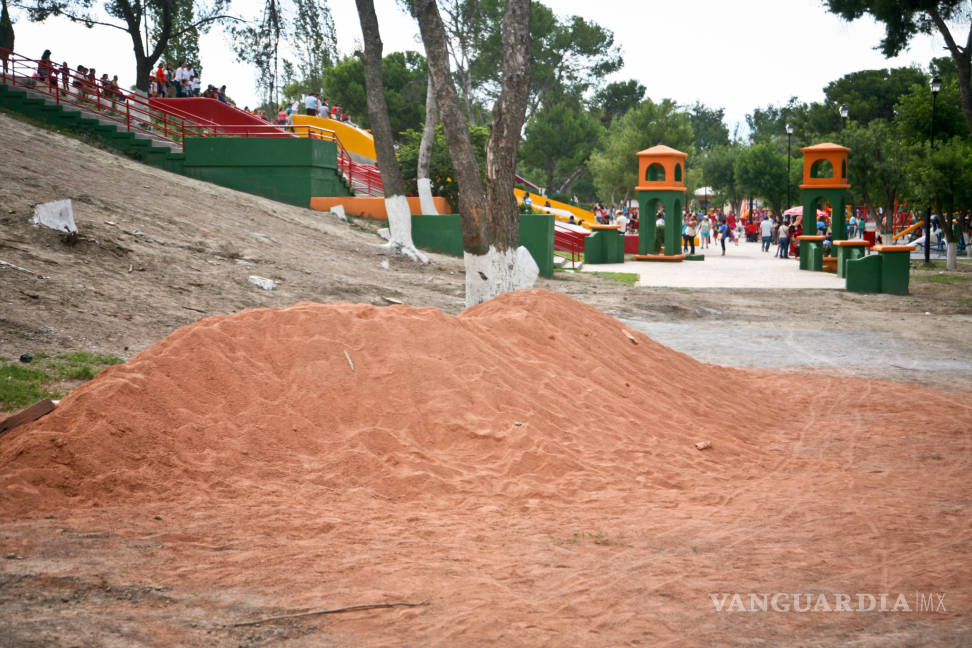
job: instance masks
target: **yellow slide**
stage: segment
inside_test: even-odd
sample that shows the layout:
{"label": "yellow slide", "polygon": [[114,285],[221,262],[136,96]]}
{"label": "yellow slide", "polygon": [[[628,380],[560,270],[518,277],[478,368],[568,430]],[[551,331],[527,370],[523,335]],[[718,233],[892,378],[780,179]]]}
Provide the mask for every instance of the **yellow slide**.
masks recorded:
{"label": "yellow slide", "polygon": [[[327,130],[334,131],[344,148],[350,152],[369,159],[373,161],[377,159],[373,137],[371,133],[346,123],[331,119],[311,116],[294,114],[293,119],[295,126],[306,125],[315,126]],[[306,131],[301,134],[300,129],[296,129],[297,134],[306,137],[308,136]]]}
{"label": "yellow slide", "polygon": [[908,227],[892,237],[892,241],[895,241],[904,236],[905,236],[916,229],[922,227],[924,223],[923,221],[918,221],[918,222]]}
{"label": "yellow slide", "polygon": [[[554,214],[556,220],[568,222],[569,214],[573,214],[577,223],[587,226],[597,224],[593,213],[570,204],[550,199],[541,195],[529,192],[534,210]],[[527,192],[518,188],[514,188],[514,193],[516,197],[518,204],[521,204]]]}

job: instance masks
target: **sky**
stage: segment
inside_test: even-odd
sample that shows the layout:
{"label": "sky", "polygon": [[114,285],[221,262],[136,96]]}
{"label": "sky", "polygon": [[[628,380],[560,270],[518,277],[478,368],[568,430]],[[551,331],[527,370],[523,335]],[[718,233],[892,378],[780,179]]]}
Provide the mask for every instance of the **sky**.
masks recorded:
{"label": "sky", "polygon": [[[882,26],[865,17],[850,24],[824,10],[822,0],[683,0],[676,2],[653,0],[634,2],[619,0],[547,0],[546,4],[560,16],[579,15],[612,31],[623,53],[626,66],[607,81],[636,79],[648,89],[647,96],[656,101],[668,97],[685,106],[699,101],[711,107],[724,109],[730,132],[738,125],[745,134],[745,115],[758,107],[785,104],[791,96],[807,102],[822,100],[825,84],[857,70],[918,65],[924,69],[933,57],[947,55],[941,36],[918,36],[900,56],[888,60],[875,48],[884,34]],[[87,28],[56,18],[40,24],[29,23],[23,13],[13,9],[17,53],[38,59],[45,48],[52,50],[54,60],[95,67],[98,73],[118,74],[123,88],[135,83],[135,66],[130,37],[124,31],[102,27]],[[254,86],[255,70],[236,61],[227,37],[218,29],[201,38],[202,84],[227,85],[227,93],[241,106],[254,107],[258,102]],[[422,51],[417,25],[398,8],[395,0],[375,0],[385,53],[410,49]],[[354,0],[327,0],[337,29],[339,53],[350,54],[362,40]],[[233,0],[232,13],[242,17],[256,17],[264,4],[259,0]]]}

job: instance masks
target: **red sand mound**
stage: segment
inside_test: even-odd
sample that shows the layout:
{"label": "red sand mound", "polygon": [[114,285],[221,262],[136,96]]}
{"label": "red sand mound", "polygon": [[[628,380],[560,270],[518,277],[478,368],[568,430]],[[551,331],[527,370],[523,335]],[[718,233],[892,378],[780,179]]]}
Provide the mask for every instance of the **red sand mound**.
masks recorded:
{"label": "red sand mound", "polygon": [[234,499],[264,488],[362,488],[397,500],[459,492],[562,496],[634,479],[650,463],[653,485],[676,488],[707,460],[688,451],[700,438],[717,442],[724,456],[759,461],[763,454],[741,430],[723,425],[724,418],[747,416],[738,402],[686,412],[684,389],[725,393],[739,373],[702,364],[656,343],[603,314],[557,294],[533,292],[506,297],[452,318],[434,309],[302,303],[286,309],[248,311],[235,316],[210,318],[182,329],[120,367],[112,368],[68,397],[53,415],[7,439],[2,448],[2,489],[12,495],[5,503],[19,511],[45,506],[118,503],[133,498],[185,497],[197,494]]}
{"label": "red sand mound", "polygon": [[[385,600],[432,600],[428,607],[328,618],[327,632],[353,645],[513,645],[726,644],[738,636],[759,637],[777,646],[799,636],[864,637],[908,628],[925,638],[966,636],[971,577],[968,407],[950,394],[887,383],[733,370],[698,363],[567,297],[537,290],[505,295],[454,318],[432,309],[308,304],[206,319],[177,332],[121,366],[113,367],[66,398],[55,412],[0,439],[0,518],[22,531],[22,551],[31,550],[31,531],[51,512],[83,529],[111,528],[110,563],[81,547],[71,569],[115,581],[164,584],[239,615],[244,605],[289,610]],[[947,590],[960,609],[932,619],[867,615],[730,615],[714,612],[709,592],[910,592]]]}

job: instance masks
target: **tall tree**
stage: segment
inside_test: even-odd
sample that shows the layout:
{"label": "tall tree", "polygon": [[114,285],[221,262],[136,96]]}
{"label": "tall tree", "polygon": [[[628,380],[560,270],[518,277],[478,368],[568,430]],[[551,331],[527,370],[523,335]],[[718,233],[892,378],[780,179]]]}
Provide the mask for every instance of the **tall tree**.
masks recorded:
{"label": "tall tree", "polygon": [[324,0],[294,0],[294,16],[290,31],[290,39],[296,60],[292,65],[304,89],[304,94],[311,92],[322,92],[324,87],[323,79],[326,71],[337,62],[337,38],[334,23],[329,8]]}
{"label": "tall tree", "polygon": [[416,165],[416,183],[420,201],[422,214],[438,214],[437,209],[433,199],[432,184],[430,173],[432,150],[435,138],[436,128],[438,120],[438,112],[436,106],[434,86],[430,74],[427,79],[426,106],[426,112]]}
{"label": "tall tree", "polygon": [[824,91],[828,104],[836,110],[837,106],[844,105],[848,106],[850,119],[858,123],[866,123],[879,118],[891,121],[894,117],[894,109],[899,97],[911,90],[913,85],[926,83],[926,77],[920,69],[911,67],[889,69],[863,70],[851,73],[827,84]]}
{"label": "tall tree", "polygon": [[[107,15],[121,22],[105,22],[94,18],[96,0],[34,0],[20,5],[27,10],[30,21],[41,22],[52,16],[63,16],[88,27],[103,26],[127,32],[131,39],[136,62],[136,88],[147,92],[150,72],[172,39],[193,30],[202,30],[217,22],[236,19],[223,13],[229,0],[212,0],[209,5],[197,4],[191,23],[179,22],[177,14],[179,0],[107,0],[101,5]],[[147,22],[151,16],[157,16],[152,31],[154,44],[143,34],[149,30]]]}
{"label": "tall tree", "polygon": [[378,165],[382,177],[390,234],[389,246],[394,250],[413,259],[428,263],[428,258],[415,248],[411,235],[411,211],[405,195],[405,186],[394,148],[394,140],[383,85],[382,62],[382,43],[373,0],[355,0],[364,41],[364,52],[357,52],[363,62],[369,119],[374,139]]}
{"label": "tall tree", "polygon": [[[907,47],[912,37],[919,33],[928,34],[939,33],[942,37],[958,71],[958,82],[963,113],[968,127],[972,131],[972,21],[967,0],[909,0],[903,1],[881,0],[825,0],[829,10],[847,20],[854,20],[868,14],[885,25],[885,36],[879,47],[886,57],[895,56]],[[970,25],[967,34],[957,33],[953,34],[948,24],[951,20]]]}
{"label": "tall tree", "polygon": [[785,153],[780,152],[775,142],[761,141],[741,150],[734,163],[736,181],[743,192],[749,195],[764,198],[777,213],[781,213],[785,204],[787,185]]}
{"label": "tall tree", "polygon": [[[382,82],[393,134],[396,140],[404,130],[420,128],[424,118],[427,71],[425,58],[417,52],[391,52],[382,59]],[[354,117],[360,126],[370,129],[363,63],[359,57],[349,57],[327,71],[324,80],[325,90],[332,103],[341,105],[344,111]]]}
{"label": "tall tree", "polygon": [[539,269],[527,250],[518,244],[519,215],[513,189],[517,151],[528,99],[530,78],[530,0],[508,0],[502,22],[502,82],[499,97],[493,108],[492,127],[487,146],[485,191],[450,68],[446,32],[435,0],[413,0],[413,14],[417,17],[436,94],[437,101],[459,185],[459,211],[461,217],[466,275],[466,306],[473,306],[503,292],[533,285]]}
{"label": "tall tree", "polygon": [[704,152],[716,146],[726,146],[729,142],[729,131],[725,123],[724,108],[713,109],[697,101],[690,109],[689,115],[693,133],[693,141],[697,151]]}
{"label": "tall tree", "polygon": [[[14,51],[15,34],[8,10],[7,4],[7,0],[2,0],[2,11],[0,11],[0,50]],[[3,72],[6,73],[8,69],[8,54],[5,52],[0,52],[0,58],[2,58]]]}
{"label": "tall tree", "polygon": [[637,152],[657,144],[663,144],[692,154],[692,129],[689,116],[671,99],[663,99],[659,104],[647,99],[643,103],[612,123],[602,140],[601,146],[593,150],[588,164],[596,185],[602,196],[610,196],[611,202],[630,193],[638,183],[637,171],[638,167]]}
{"label": "tall tree", "polygon": [[594,94],[592,104],[601,111],[601,121],[608,125],[612,120],[620,117],[640,104],[647,89],[636,80],[632,79],[624,82],[611,82]]}
{"label": "tall tree", "polygon": [[546,105],[530,119],[525,128],[525,137],[521,147],[521,157],[524,163],[542,172],[548,193],[553,192],[559,193],[560,187],[555,187],[555,178],[563,183],[580,175],[579,170],[585,163],[596,145],[603,128],[600,124],[581,104],[577,98],[566,97],[558,102]]}
{"label": "tall tree", "polygon": [[284,18],[279,0],[265,0],[261,19],[255,24],[247,24],[231,28],[234,49],[238,60],[253,65],[258,71],[256,86],[263,99],[263,105],[271,104],[275,107],[279,107],[279,77],[281,36],[284,30]]}

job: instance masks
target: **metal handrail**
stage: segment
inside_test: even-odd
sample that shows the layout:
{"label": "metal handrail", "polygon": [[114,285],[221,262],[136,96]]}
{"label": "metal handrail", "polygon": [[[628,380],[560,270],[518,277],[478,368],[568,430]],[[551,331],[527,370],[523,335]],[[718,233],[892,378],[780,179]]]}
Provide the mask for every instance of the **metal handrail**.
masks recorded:
{"label": "metal handrail", "polygon": [[376,166],[355,162],[334,131],[313,125],[237,124],[222,124],[169,105],[152,104],[151,99],[126,90],[104,87],[99,79],[92,79],[73,70],[64,70],[53,61],[46,62],[22,56],[13,51],[0,48],[0,54],[6,54],[7,65],[0,67],[0,79],[7,84],[50,96],[56,105],[70,105],[89,112],[93,112],[131,132],[137,132],[168,142],[184,149],[186,137],[234,136],[251,137],[295,137],[302,134],[312,138],[336,142],[338,170],[346,179],[353,193],[360,195],[383,195],[381,176]]}

